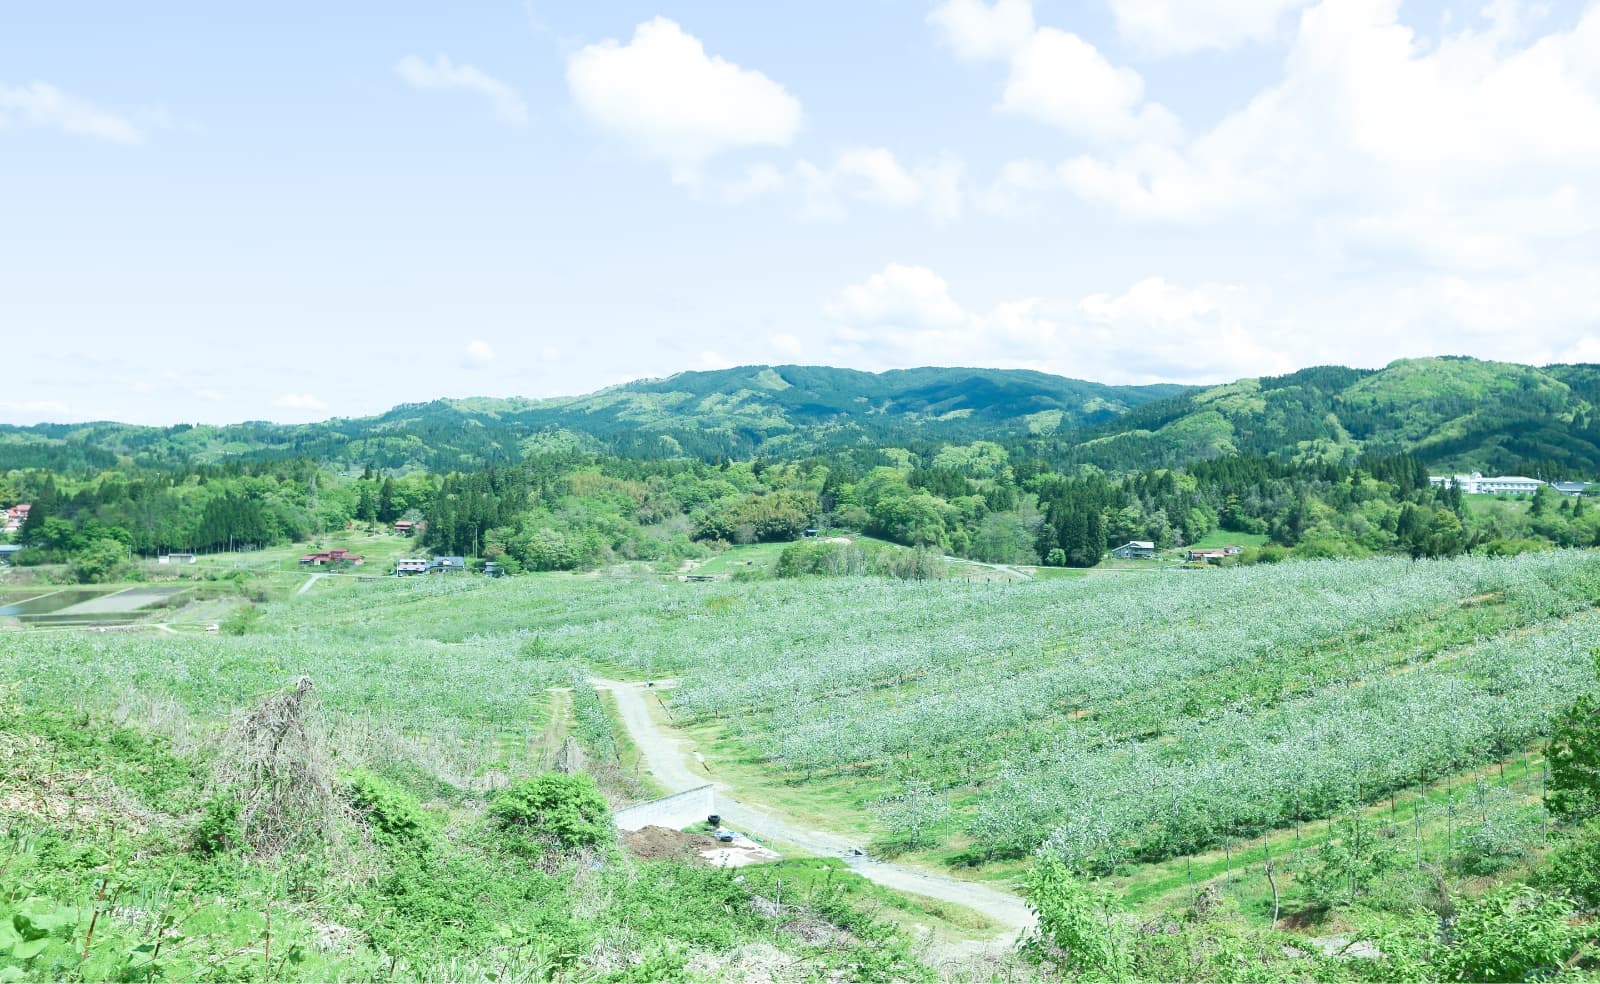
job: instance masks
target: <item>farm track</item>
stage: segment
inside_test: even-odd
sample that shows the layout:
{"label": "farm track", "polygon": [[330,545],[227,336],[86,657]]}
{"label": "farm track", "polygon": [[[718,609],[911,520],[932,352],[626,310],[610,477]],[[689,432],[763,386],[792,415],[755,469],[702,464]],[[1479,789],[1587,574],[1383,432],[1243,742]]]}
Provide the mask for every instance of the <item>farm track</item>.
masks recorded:
{"label": "farm track", "polygon": [[546,725],[532,749],[541,769],[554,767],[569,730],[572,702],[570,687],[551,687],[546,691],[549,702]]}
{"label": "farm track", "polygon": [[[718,788],[718,811],[730,826],[772,840],[782,842],[817,856],[841,858],[851,870],[878,884],[900,891],[966,907],[1005,927],[1004,932],[976,948],[1012,945],[1035,924],[1035,917],[1022,898],[987,886],[963,881],[948,876],[872,859],[851,837],[798,825],[767,809],[733,800],[726,793],[726,788],[711,777],[708,766],[697,753],[685,756],[687,740],[670,735],[652,716],[647,699],[655,693],[636,683],[591,678],[590,683],[613,694],[623,723],[658,783],[671,794],[703,786],[709,781]],[[960,945],[945,950],[951,956],[970,954],[974,947]]]}

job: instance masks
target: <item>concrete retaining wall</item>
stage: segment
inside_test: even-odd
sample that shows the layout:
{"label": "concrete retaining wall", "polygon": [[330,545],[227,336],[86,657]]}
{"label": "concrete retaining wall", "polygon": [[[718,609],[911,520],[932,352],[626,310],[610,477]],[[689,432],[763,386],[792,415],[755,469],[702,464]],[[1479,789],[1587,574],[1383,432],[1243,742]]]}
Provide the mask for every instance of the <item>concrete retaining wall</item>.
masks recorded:
{"label": "concrete retaining wall", "polygon": [[614,823],[620,830],[635,831],[647,826],[660,826],[676,830],[701,822],[716,811],[713,786],[708,785],[639,805],[614,813]]}

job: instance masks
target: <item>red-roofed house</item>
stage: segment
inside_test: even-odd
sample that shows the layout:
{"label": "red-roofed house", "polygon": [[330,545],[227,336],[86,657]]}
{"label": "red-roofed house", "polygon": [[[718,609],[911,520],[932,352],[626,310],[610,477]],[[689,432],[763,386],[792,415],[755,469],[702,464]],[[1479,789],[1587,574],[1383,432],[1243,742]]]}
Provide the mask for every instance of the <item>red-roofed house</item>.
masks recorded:
{"label": "red-roofed house", "polygon": [[25,523],[31,510],[31,504],[18,504],[18,505],[5,509],[3,531],[9,533],[17,532]]}
{"label": "red-roofed house", "polygon": [[358,565],[364,563],[364,557],[351,554],[347,548],[335,548],[330,550],[303,555],[299,559],[300,565],[317,566],[336,563],[347,563],[353,565]]}

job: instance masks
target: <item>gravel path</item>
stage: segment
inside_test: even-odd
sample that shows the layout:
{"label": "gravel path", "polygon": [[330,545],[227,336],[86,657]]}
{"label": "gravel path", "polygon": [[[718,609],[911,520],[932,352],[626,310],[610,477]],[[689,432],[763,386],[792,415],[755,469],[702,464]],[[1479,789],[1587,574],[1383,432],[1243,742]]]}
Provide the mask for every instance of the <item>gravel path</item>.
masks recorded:
{"label": "gravel path", "polygon": [[655,690],[638,683],[591,679],[593,686],[613,693],[623,723],[656,779],[670,794],[697,788],[710,782],[718,788],[717,807],[726,825],[774,841],[780,841],[819,856],[838,857],[863,877],[890,888],[966,907],[1005,927],[1005,931],[988,944],[979,943],[976,949],[993,944],[1011,945],[1036,922],[1032,913],[1020,897],[983,885],[873,859],[850,837],[798,825],[769,810],[733,800],[712,777],[686,739],[671,736],[652,715],[648,702],[660,700]]}
{"label": "gravel path", "polygon": [[302,595],[308,592],[317,581],[328,576],[326,573],[314,573],[309,575],[308,580],[294,593],[297,595]]}

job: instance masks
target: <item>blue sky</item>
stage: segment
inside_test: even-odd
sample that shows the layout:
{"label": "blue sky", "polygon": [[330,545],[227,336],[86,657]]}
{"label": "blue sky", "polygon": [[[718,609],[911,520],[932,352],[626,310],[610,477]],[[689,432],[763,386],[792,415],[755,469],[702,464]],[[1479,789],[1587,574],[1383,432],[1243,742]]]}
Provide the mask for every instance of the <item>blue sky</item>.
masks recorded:
{"label": "blue sky", "polygon": [[1600,4],[1506,0],[866,0],[780,5],[695,2],[130,5],[65,1],[0,8],[0,422],[113,419],[152,423],[324,419],[444,396],[571,395],[632,378],[744,363],[1021,366],[1110,382],[1215,381],[1330,362],[1372,366],[1403,356],[1455,353],[1533,362],[1600,360]]}

